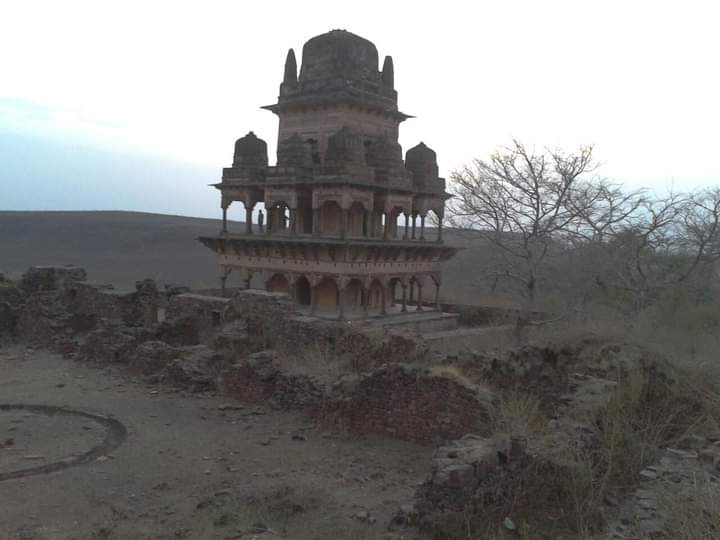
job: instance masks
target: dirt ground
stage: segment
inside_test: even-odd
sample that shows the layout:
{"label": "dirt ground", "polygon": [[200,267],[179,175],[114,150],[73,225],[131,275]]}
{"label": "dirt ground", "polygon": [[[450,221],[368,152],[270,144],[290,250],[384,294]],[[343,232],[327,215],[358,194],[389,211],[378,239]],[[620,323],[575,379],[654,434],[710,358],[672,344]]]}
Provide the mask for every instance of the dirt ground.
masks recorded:
{"label": "dirt ground", "polygon": [[[0,540],[121,539],[265,539],[280,536],[293,539],[378,539],[387,534],[387,525],[401,504],[411,502],[416,485],[428,476],[432,449],[380,438],[353,438],[318,430],[307,418],[253,406],[242,406],[211,395],[191,395],[170,388],[149,386],[129,377],[119,369],[101,369],[78,364],[50,353],[13,345],[0,348],[0,479],[15,471],[61,462],[62,470],[0,481]],[[2,408],[7,404],[47,405],[113,417],[128,430],[123,443],[86,463],[72,463],[106,437],[107,427],[89,417],[69,414],[51,415],[32,410]],[[397,534],[388,538],[413,538]]]}

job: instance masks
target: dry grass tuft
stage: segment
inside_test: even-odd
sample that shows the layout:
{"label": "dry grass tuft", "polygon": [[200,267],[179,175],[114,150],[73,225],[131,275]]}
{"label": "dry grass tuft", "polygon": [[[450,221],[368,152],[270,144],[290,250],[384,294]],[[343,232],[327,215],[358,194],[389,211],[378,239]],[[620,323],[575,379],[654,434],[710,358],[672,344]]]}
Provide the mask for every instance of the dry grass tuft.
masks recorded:
{"label": "dry grass tuft", "polygon": [[712,480],[708,474],[699,478],[687,489],[679,492],[676,484],[665,484],[664,489],[660,492],[658,500],[659,510],[668,520],[667,529],[673,532],[673,538],[680,540],[712,540],[720,537],[720,492],[716,480]]}
{"label": "dry grass tuft", "polygon": [[547,420],[541,409],[541,400],[535,395],[516,390],[503,393],[496,401],[491,409],[490,415],[493,426],[495,432],[514,436],[527,437],[540,435],[545,429],[547,425]]}

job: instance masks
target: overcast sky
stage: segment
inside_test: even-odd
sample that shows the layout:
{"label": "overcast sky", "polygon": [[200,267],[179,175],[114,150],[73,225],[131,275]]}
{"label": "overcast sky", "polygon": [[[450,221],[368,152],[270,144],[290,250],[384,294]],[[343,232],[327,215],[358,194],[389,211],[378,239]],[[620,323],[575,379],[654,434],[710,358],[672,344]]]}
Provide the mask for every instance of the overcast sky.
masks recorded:
{"label": "overcast sky", "polygon": [[[278,118],[258,107],[276,102],[287,48],[295,48],[299,63],[303,45],[309,38],[335,28],[347,29],[376,43],[380,56],[393,55],[400,110],[417,117],[401,125],[400,141],[405,151],[421,140],[436,150],[442,175],[517,138],[534,145],[570,148],[594,143],[603,174],[633,185],[689,187],[720,183],[719,146],[720,100],[720,4],[713,1],[520,1],[306,2],[56,1],[9,0],[0,4],[0,208],[105,209],[116,208],[216,216],[219,199],[207,186],[231,163],[234,140],[251,129],[268,142],[273,163]],[[142,171],[151,162],[152,175]]]}

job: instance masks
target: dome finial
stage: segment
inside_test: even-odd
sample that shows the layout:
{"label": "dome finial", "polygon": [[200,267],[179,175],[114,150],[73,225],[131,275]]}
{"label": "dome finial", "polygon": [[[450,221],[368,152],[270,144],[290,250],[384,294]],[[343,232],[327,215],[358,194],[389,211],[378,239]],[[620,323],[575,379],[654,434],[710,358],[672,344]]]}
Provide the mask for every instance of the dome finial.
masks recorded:
{"label": "dome finial", "polygon": [[385,87],[392,89],[394,88],[394,67],[392,57],[388,55],[385,57],[382,72],[382,82]]}
{"label": "dome finial", "polygon": [[284,76],[283,83],[292,83],[297,82],[297,64],[294,51],[291,47],[288,51],[286,58],[284,72]]}

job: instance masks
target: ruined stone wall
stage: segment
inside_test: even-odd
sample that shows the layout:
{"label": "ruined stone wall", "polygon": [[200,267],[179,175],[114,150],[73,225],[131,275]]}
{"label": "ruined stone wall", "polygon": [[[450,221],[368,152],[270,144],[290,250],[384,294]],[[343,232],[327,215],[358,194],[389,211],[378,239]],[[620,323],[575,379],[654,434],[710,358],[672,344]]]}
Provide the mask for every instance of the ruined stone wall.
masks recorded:
{"label": "ruined stone wall", "polygon": [[[440,305],[444,312],[451,313],[455,313],[459,315],[459,323],[464,326],[483,326],[507,324],[515,323],[519,314],[518,309],[505,308],[489,306],[482,306],[451,303],[444,303]],[[546,314],[539,312],[533,312],[531,317],[536,320],[544,318]]]}
{"label": "ruined stone wall", "polygon": [[[156,322],[158,308],[164,301],[151,279],[137,282],[135,292],[116,292],[111,287],[86,282],[86,272],[80,267],[32,267],[23,276],[18,287],[23,296],[21,307],[17,310],[14,330],[17,337],[27,342],[43,346],[67,354],[76,352],[80,339],[97,330],[96,338],[100,339],[100,335],[113,333],[122,334],[116,326],[143,328],[151,326]],[[101,328],[101,321],[115,321],[111,327]]]}
{"label": "ruined stone wall", "polygon": [[177,345],[192,345],[201,343],[210,344],[217,335],[225,321],[225,312],[230,300],[222,297],[187,293],[172,296],[168,302],[165,313],[165,321],[167,322],[160,331],[160,337],[169,343]]}
{"label": "ruined stone wall", "polygon": [[[478,388],[452,377],[402,365],[422,357],[425,349],[421,338],[410,332],[391,333],[379,326],[320,320],[299,314],[287,295],[255,291],[239,291],[231,299],[193,294],[177,294],[168,300],[164,322],[156,322],[154,315],[163,298],[151,282],[139,282],[136,292],[116,293],[90,284],[83,281],[55,280],[56,272],[34,272],[17,322],[18,336],[30,343],[38,344],[85,361],[126,364],[132,371],[158,382],[166,381],[201,391],[218,387],[230,397],[281,409],[302,410],[318,418],[321,423],[359,434],[381,434],[426,444],[458,437],[469,432],[483,431],[486,422],[487,398]],[[343,383],[331,386],[338,376],[321,363],[331,361],[352,373],[370,373],[343,377]],[[308,354],[312,365],[294,362],[293,357]]]}
{"label": "ruined stone wall", "polygon": [[236,293],[228,303],[223,316],[223,322],[241,321],[252,342],[252,352],[271,348],[287,354],[292,354],[299,350],[305,349],[322,351],[322,355],[349,360],[351,367],[356,370],[372,369],[388,362],[410,362],[423,355],[426,349],[421,336],[409,331],[389,332],[377,327],[369,328],[337,321],[309,318],[298,313],[295,306],[287,295],[253,290],[247,290]]}
{"label": "ruined stone wall", "polygon": [[262,351],[249,356],[245,360],[235,363],[223,372],[221,387],[223,392],[229,397],[250,403],[266,404],[278,409],[312,411],[317,410],[324,398],[323,384],[306,374],[292,373],[280,369],[276,353],[272,351]]}
{"label": "ruined stone wall", "polygon": [[392,365],[382,367],[368,374],[341,383],[334,387],[318,414],[319,420],[325,425],[360,434],[377,433],[422,444],[432,444],[460,437],[468,433],[488,432],[488,419],[487,412],[490,400],[489,395],[479,388],[473,388],[446,376],[434,374],[423,369],[399,365]]}
{"label": "ruined stone wall", "polygon": [[65,301],[71,311],[96,320],[103,318],[118,320],[130,325],[139,325],[141,317],[138,316],[135,304],[137,297],[136,292],[124,292],[116,291],[111,288],[86,282],[72,283],[67,289]]}
{"label": "ruined stone wall", "polygon": [[28,294],[41,291],[54,291],[63,290],[67,284],[76,282],[85,281],[87,277],[86,271],[82,268],[71,266],[35,266],[28,269],[22,277],[19,286]]}
{"label": "ruined stone wall", "polygon": [[0,278],[0,337],[3,335],[11,335],[15,333],[18,316],[21,308],[25,300],[25,295],[21,288],[10,282]]}

